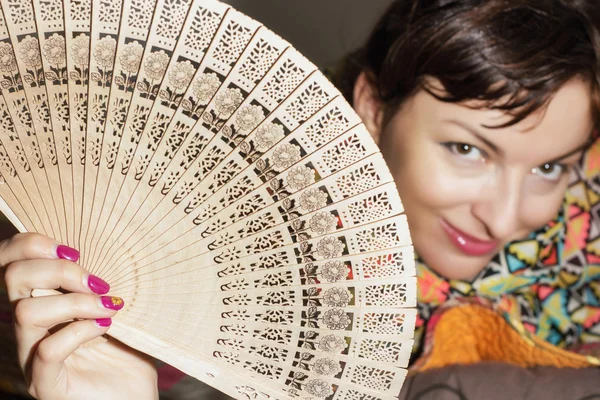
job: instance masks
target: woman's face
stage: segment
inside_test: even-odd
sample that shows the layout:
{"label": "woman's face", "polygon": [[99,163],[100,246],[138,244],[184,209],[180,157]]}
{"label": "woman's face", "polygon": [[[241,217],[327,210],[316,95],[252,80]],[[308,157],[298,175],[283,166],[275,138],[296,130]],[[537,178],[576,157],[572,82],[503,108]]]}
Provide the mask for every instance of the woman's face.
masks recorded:
{"label": "woman's face", "polygon": [[485,128],[507,122],[511,118],[498,111],[470,108],[463,105],[442,102],[422,90],[405,103],[383,128],[382,114],[363,75],[355,88],[355,107],[379,145],[394,177],[407,214],[415,250],[430,267],[446,278],[468,280],[477,275],[503,246],[513,240],[523,238],[555,217],[567,188],[569,171],[578,160],[593,128],[589,85],[574,78],[558,91],[549,104],[547,110],[533,114],[520,123],[504,128]]}

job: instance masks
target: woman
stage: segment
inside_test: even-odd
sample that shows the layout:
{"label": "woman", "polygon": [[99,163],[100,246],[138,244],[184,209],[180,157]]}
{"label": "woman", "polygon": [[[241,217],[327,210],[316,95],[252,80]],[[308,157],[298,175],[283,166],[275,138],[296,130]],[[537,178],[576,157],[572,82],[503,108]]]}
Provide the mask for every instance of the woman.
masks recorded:
{"label": "woman", "polygon": [[[589,341],[600,341],[600,327],[567,321],[578,307],[570,303],[565,311],[544,305],[535,291],[543,284],[545,296],[560,296],[559,302],[576,302],[569,289],[554,290],[560,286],[560,259],[573,249],[563,250],[565,217],[560,209],[568,187],[581,187],[575,182],[596,171],[578,163],[593,162],[597,146],[594,142],[600,102],[598,29],[600,20],[592,15],[591,2],[475,1],[396,1],[382,18],[364,49],[346,64],[339,83],[379,145],[396,181],[406,211],[419,262],[420,310],[419,335],[423,335],[426,323],[439,305],[457,297],[486,297],[507,302],[504,308],[519,308],[509,316],[525,323],[525,329],[562,348],[579,342],[583,336]],[[599,277],[572,266],[570,272],[589,280]],[[555,256],[557,261],[535,259],[545,251]],[[581,248],[588,245],[581,235],[567,242],[578,241]],[[423,342],[420,336],[415,350],[419,355]],[[587,283],[578,279],[578,288]],[[561,319],[549,324],[548,318]]]}
{"label": "woman", "polygon": [[[552,291],[561,286],[553,280],[557,268],[540,271],[537,265],[518,266],[519,275],[505,269],[503,248],[532,235],[555,245],[564,229],[564,215],[559,211],[572,175],[581,157],[589,153],[600,110],[600,39],[591,1],[479,0],[398,0],[386,12],[363,51],[340,83],[382,150],[397,183],[407,213],[419,261],[420,297],[420,334],[431,325],[433,313],[453,297],[499,300],[510,294],[522,308],[522,321],[544,341],[564,347],[597,337],[595,324],[569,322],[557,329],[544,318],[548,310],[536,303],[534,286],[544,284]],[[119,307],[119,299],[105,298],[109,284],[89,275],[76,264],[78,253],[37,234],[19,235],[0,245],[0,265],[6,266],[7,293],[15,306],[19,358],[34,397],[47,399],[107,398],[156,398],[156,372],[142,355],[110,341],[78,348],[105,333]],[[49,298],[30,298],[30,290],[61,287],[73,293]],[[69,319],[81,319],[56,332],[49,332],[49,327]],[[415,350],[419,355],[425,339],[419,336]],[[578,270],[584,287],[590,275]],[[428,355],[418,361],[432,360],[430,341]]]}

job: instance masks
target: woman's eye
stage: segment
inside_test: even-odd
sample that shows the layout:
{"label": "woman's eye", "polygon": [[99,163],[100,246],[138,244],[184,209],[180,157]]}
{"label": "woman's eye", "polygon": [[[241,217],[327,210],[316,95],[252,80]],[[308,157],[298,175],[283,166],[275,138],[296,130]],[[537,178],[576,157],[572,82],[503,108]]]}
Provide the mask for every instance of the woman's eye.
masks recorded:
{"label": "woman's eye", "polygon": [[567,168],[563,165],[552,163],[547,163],[533,169],[532,172],[537,175],[544,179],[551,181],[555,181],[559,179],[566,172]]}
{"label": "woman's eye", "polygon": [[453,154],[461,158],[472,161],[481,161],[485,160],[484,152],[475,146],[463,143],[451,143],[453,142],[444,144]]}

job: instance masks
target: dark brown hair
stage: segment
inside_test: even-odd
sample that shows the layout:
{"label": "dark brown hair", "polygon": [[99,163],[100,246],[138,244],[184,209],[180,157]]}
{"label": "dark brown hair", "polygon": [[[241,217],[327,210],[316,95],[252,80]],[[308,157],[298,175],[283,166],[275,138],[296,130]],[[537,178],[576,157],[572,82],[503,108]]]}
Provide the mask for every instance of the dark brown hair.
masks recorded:
{"label": "dark brown hair", "polygon": [[[418,90],[423,89],[442,101],[453,102],[480,100],[486,108],[503,110],[513,117],[505,126],[516,123],[547,104],[555,92],[572,77],[580,76],[591,84],[594,100],[593,108],[597,118],[600,104],[600,44],[598,10],[600,6],[596,0],[396,0],[382,16],[364,47],[346,59],[336,82],[348,100],[352,103],[352,91],[358,74],[365,70],[387,109],[393,111]],[[430,86],[431,78],[435,78],[444,85],[443,93]]]}

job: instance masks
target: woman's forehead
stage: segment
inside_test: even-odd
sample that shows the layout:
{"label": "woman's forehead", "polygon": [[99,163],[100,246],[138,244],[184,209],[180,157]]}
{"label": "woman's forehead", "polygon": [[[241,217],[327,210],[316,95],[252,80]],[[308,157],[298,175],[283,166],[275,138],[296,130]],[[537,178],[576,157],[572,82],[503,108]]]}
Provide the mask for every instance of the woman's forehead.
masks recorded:
{"label": "woman's forehead", "polygon": [[543,162],[556,158],[587,143],[594,126],[590,85],[581,79],[572,79],[562,86],[554,95],[546,106],[534,112],[525,119],[507,127],[494,128],[510,121],[513,118],[502,111],[478,108],[476,101],[465,105],[440,101],[424,91],[416,95],[411,106],[406,108],[409,113],[418,114],[411,117],[421,119],[426,125],[447,125],[464,126],[468,130],[473,131],[494,144],[510,156],[521,158],[526,157],[533,157]]}

